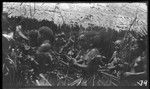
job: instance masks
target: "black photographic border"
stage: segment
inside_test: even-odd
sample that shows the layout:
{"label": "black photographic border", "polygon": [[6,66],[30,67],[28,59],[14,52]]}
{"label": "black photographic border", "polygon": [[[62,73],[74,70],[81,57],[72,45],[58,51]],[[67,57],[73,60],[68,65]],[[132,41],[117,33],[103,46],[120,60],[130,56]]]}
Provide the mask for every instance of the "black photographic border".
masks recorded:
{"label": "black photographic border", "polygon": [[[64,86],[57,86],[47,87],[43,86],[42,88],[42,86],[38,87],[40,86],[34,87],[14,87],[8,88],[10,87],[6,88],[1,87],[3,88],[1,89],[149,89],[149,59],[147,63],[148,67],[147,71],[148,73],[148,86],[144,87],[144,86],[139,87],[135,86],[123,86],[111,87],[113,86],[105,87],[101,86],[97,87],[96,86],[92,87],[87,86],[87,87],[74,86],[70,87]],[[133,3],[135,2],[139,3],[139,2],[143,3],[147,3],[147,7],[149,7],[149,3],[148,0],[141,1],[143,0],[137,1],[139,0],[135,1],[133,1],[129,0],[131,1],[123,0],[113,0],[115,1],[109,0],[104,1],[106,0],[99,0],[95,1],[97,0],[93,1],[95,0],[83,1],[76,0],[74,1],[68,1],[70,0],[66,1],[64,1],[60,0],[62,1],[56,0],[45,0],[37,1],[39,0],[35,1],[31,1],[19,0],[14,2],[40,2],[55,3],[59,3],[57,2],[62,3],[124,3],[129,2]],[[148,60],[149,58],[149,29],[148,31]],[[11,1],[2,1],[1,6],[2,10],[1,8],[1,13],[2,15],[3,6],[3,2],[13,2]],[[149,28],[149,20],[147,20],[148,26]],[[147,15],[149,18],[149,14]],[[149,8],[148,11],[149,12]],[[2,52],[2,50],[0,51]],[[2,55],[2,53],[0,54]],[[2,58],[2,56],[0,57]],[[1,61],[2,63],[2,60]]]}

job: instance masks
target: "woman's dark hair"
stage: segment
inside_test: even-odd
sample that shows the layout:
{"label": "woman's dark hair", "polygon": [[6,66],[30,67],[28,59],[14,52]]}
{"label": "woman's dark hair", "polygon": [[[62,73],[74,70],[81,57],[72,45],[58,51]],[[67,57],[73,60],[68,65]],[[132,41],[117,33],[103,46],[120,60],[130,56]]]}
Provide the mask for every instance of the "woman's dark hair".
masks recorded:
{"label": "woman's dark hair", "polygon": [[38,31],[34,30],[31,30],[28,35],[29,37],[29,42],[31,47],[35,47],[39,46],[38,41]]}
{"label": "woman's dark hair", "polygon": [[45,40],[49,40],[51,44],[52,43],[54,42],[54,35],[52,29],[50,29],[50,28],[46,26],[41,26],[43,27],[40,27],[38,31],[39,31],[40,38],[39,36],[40,44],[42,44]]}

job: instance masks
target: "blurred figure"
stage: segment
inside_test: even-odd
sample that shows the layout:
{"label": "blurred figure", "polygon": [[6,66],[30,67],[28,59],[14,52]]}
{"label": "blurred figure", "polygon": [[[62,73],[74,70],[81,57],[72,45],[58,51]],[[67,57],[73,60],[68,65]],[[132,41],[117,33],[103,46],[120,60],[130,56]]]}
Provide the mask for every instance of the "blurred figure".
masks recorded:
{"label": "blurred figure", "polygon": [[3,11],[2,18],[2,33],[9,33],[10,29],[9,27],[8,14],[4,12]]}
{"label": "blurred figure", "polygon": [[13,39],[14,33],[12,32],[10,32],[9,23],[8,18],[8,14],[4,12],[3,11],[2,18],[2,47],[3,57],[3,61],[7,55],[8,54],[11,43],[12,40],[15,40]]}
{"label": "blurred figure", "polygon": [[14,66],[15,66],[14,63],[15,65],[14,61],[7,55],[11,52],[11,45],[14,40],[13,37],[14,37],[14,33],[12,32],[11,31],[9,27],[8,15],[7,13],[3,13],[2,16],[2,53],[3,67],[3,71],[2,69],[3,73],[3,88],[9,87],[13,87],[11,86],[15,87],[16,85],[16,79],[14,79],[16,75],[14,74],[16,74],[15,70],[16,70]]}
{"label": "blurred figure", "polygon": [[93,76],[93,74],[97,73],[99,66],[99,65],[103,66],[104,64],[102,60],[103,59],[105,59],[105,57],[101,55],[100,55],[99,51],[95,48],[90,50],[85,54],[85,55],[78,60],[74,59],[73,58],[74,65],[80,68],[81,69],[82,69],[83,74],[83,78],[86,79],[87,79],[92,76]]}
{"label": "blurred figure", "polygon": [[29,36],[29,42],[32,42],[29,44],[33,47],[36,47],[35,60],[36,65],[35,69],[35,73],[38,75],[42,73],[47,73],[45,72],[50,71],[55,67],[52,67],[53,63],[52,51],[52,47],[54,39],[53,31],[48,27],[44,26],[42,28],[41,26],[38,30],[34,30],[30,31]]}
{"label": "blurred figure", "polygon": [[51,45],[53,43],[55,38],[53,32],[50,28],[46,26],[43,26],[38,29],[39,35],[38,34],[39,38],[39,43],[41,44],[46,40],[48,40]]}
{"label": "blurred figure", "polygon": [[29,34],[29,41],[31,46],[33,47],[37,47],[38,45],[38,47],[41,46],[47,39],[48,43],[50,43],[52,45],[54,41],[55,38],[53,32],[50,28],[46,26],[44,26],[40,27],[37,31],[36,29],[30,31]]}
{"label": "blurred figure", "polygon": [[31,30],[28,35],[29,37],[29,45],[32,47],[36,47],[40,46],[38,43],[38,39],[39,35],[38,37],[38,31],[34,29],[35,30]]}

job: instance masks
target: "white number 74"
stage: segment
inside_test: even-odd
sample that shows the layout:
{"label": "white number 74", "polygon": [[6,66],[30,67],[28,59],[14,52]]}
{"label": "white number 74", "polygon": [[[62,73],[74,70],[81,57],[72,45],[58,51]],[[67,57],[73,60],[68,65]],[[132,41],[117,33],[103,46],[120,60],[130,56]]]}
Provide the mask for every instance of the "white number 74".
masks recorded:
{"label": "white number 74", "polygon": [[139,84],[141,86],[145,85],[146,87],[148,82],[147,80],[141,80],[136,83]]}

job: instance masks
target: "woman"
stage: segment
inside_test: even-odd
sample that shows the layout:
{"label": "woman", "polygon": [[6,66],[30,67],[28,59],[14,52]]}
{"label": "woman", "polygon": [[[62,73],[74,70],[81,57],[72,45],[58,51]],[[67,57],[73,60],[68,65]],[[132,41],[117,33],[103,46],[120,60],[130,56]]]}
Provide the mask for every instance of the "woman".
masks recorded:
{"label": "woman", "polygon": [[82,75],[83,79],[82,82],[86,81],[90,78],[94,76],[98,71],[99,65],[103,66],[104,65],[102,59],[106,57],[103,57],[105,56],[99,55],[99,51],[95,48],[90,50],[84,55],[83,56],[83,57],[78,60],[74,59],[73,58],[73,63],[74,67],[78,68],[82,70]]}

